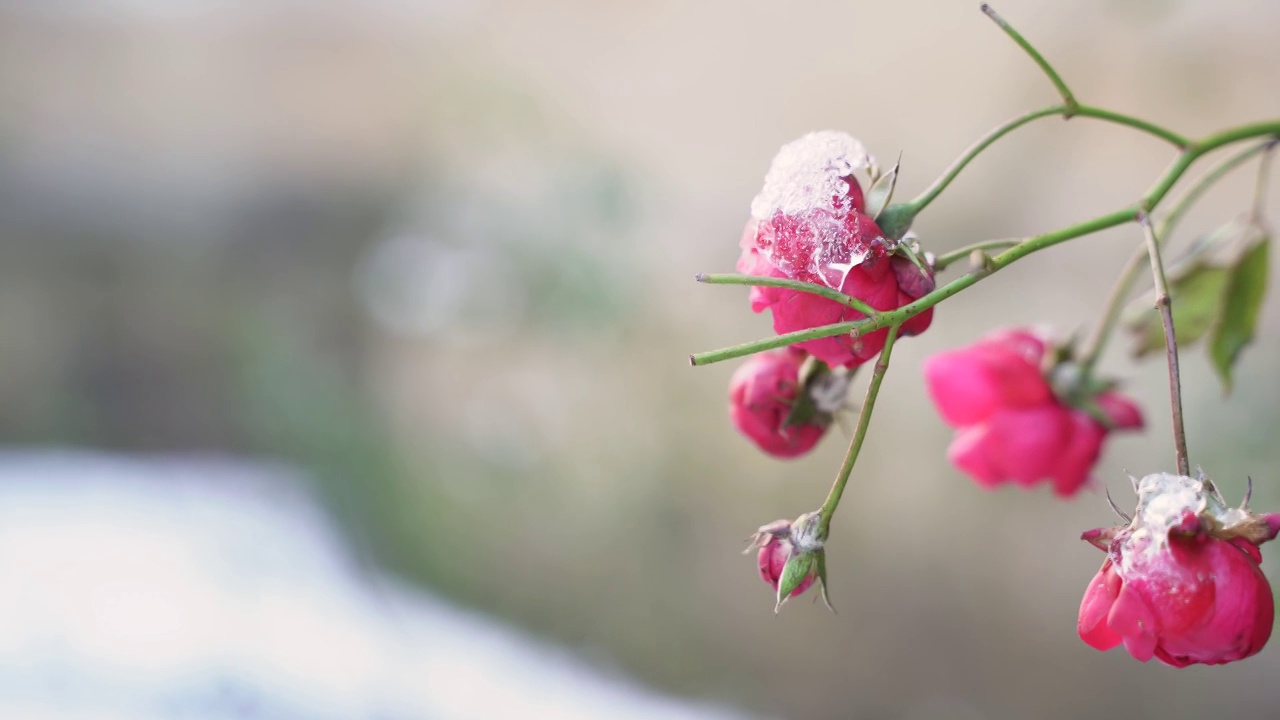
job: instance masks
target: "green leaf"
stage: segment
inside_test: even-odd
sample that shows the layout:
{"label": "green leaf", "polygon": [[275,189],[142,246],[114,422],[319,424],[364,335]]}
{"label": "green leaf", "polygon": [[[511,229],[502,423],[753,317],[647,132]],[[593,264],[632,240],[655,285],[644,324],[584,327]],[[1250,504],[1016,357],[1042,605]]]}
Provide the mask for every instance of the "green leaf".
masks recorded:
{"label": "green leaf", "polygon": [[802,582],[816,570],[815,552],[801,554],[792,554],[785,565],[779,582],[775,612],[776,614],[782,605]]}
{"label": "green leaf", "polygon": [[1229,393],[1232,387],[1232,369],[1241,352],[1253,339],[1266,289],[1269,267],[1269,237],[1261,232],[1262,237],[1246,249],[1229,269],[1229,276],[1225,284],[1224,304],[1220,319],[1209,340],[1209,353],[1213,364],[1221,378],[1225,391]]}
{"label": "green leaf", "polygon": [[[1231,272],[1228,268],[1198,262],[1180,271],[1176,277],[1170,279],[1169,288],[1174,320],[1175,335],[1180,347],[1186,347],[1199,341],[1213,326],[1224,310],[1225,292]],[[1137,337],[1133,351],[1134,356],[1140,358],[1151,353],[1165,351],[1163,326],[1159,312],[1148,298],[1128,322],[1128,329]]]}

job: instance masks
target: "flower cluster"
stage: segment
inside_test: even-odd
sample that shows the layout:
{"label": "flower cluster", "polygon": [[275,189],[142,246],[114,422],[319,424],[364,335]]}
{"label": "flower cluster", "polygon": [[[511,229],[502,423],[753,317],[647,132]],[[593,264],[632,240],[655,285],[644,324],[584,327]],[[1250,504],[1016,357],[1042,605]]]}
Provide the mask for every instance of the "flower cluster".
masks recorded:
{"label": "flower cluster", "polygon": [[[751,285],[749,300],[754,313],[770,312],[776,334],[804,334],[717,351],[720,360],[755,352],[730,379],[729,415],[736,430],[773,458],[798,458],[814,448],[844,410],[855,369],[877,358],[848,454],[822,509],[761,526],[751,539],[760,577],[776,592],[776,608],[817,584],[826,600],[825,542],[830,522],[866,437],[867,423],[897,338],[922,334],[933,322],[933,305],[1050,240],[1052,234],[1017,242],[989,241],[939,258],[922,252],[908,230],[918,211],[941,190],[932,189],[910,203],[889,205],[899,168],[883,173],[862,144],[844,132],[814,132],[784,146],[772,162],[739,243],[738,276],[715,276],[714,282]],[[1172,666],[1227,663],[1258,654],[1270,637],[1275,610],[1271,588],[1260,568],[1260,547],[1280,533],[1280,514],[1254,514],[1246,503],[1230,509],[1207,477],[1188,477],[1172,314],[1155,232],[1146,213],[1138,213],[1159,294],[1159,327],[1149,317],[1139,326],[1147,350],[1164,343],[1169,356],[1179,474],[1156,473],[1134,482],[1138,510],[1126,526],[1093,530],[1081,536],[1108,554],[1081,602],[1077,631],[1084,642],[1102,651],[1121,645],[1139,661],[1156,658]],[[1049,485],[1056,496],[1068,498],[1088,486],[1109,434],[1143,429],[1145,420],[1139,404],[1093,372],[1129,286],[1120,285],[1088,351],[1077,355],[1074,343],[1056,344],[1046,333],[1019,327],[997,330],[969,345],[935,354],[923,363],[924,384],[943,422],[955,430],[946,458],[980,487]],[[1226,264],[1197,266],[1174,277],[1176,291],[1196,298],[1190,320],[1180,319],[1177,334],[1192,343],[1214,327],[1211,354],[1228,383],[1231,363],[1252,336],[1266,271],[1266,243],[1252,240]],[[935,273],[972,250],[971,274],[936,292]],[[1018,248],[994,257],[982,251],[1012,245]]]}

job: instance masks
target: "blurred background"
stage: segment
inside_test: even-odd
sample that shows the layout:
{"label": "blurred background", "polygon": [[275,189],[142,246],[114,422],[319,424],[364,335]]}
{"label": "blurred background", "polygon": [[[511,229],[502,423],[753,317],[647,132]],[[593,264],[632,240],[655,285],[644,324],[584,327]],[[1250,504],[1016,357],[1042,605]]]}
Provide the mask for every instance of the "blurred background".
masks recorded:
{"label": "blurred background", "polygon": [[[837,431],[810,457],[785,463],[761,456],[726,421],[726,385],[735,363],[690,369],[687,354],[769,335],[769,317],[750,314],[745,289],[697,286],[695,272],[732,270],[748,207],[778,146],[813,129],[849,130],[885,162],[902,153],[901,196],[921,191],[971,140],[1006,118],[1056,100],[1038,69],[967,0],[650,3],[496,0],[6,0],[0,3],[0,552],[3,717],[486,718],[490,717],[895,718],[1259,717],[1275,706],[1280,644],[1234,666],[1176,670],[1090,649],[1075,636],[1075,609],[1102,556],[1077,535],[1114,519],[1100,491],[1060,503],[1044,490],[984,493],[943,461],[950,433],[930,409],[918,374],[922,358],[1005,323],[1048,323],[1064,333],[1087,328],[1139,234],[1128,226],[1030,257],[939,307],[932,330],[901,345],[829,547],[834,616],[806,601],[777,616],[742,542],[758,525],[817,507],[845,449]],[[996,7],[1051,59],[1084,101],[1156,120],[1192,135],[1280,115],[1280,4],[1237,0],[1007,0]],[[1143,193],[1172,156],[1160,142],[1094,121],[1043,119],[987,152],[915,225],[928,250],[1051,229],[1121,207]],[[1227,399],[1199,349],[1184,359],[1190,452],[1233,498],[1253,475],[1256,507],[1278,507],[1280,314],[1274,292]],[[1129,363],[1120,338],[1105,363],[1149,409],[1149,433],[1112,439],[1097,472],[1123,506],[1131,502],[1125,470],[1141,475],[1172,464],[1162,362]],[[1245,169],[1222,184],[1185,220],[1180,244],[1247,209],[1254,175]],[[298,558],[329,558],[346,569],[293,580]],[[415,619],[406,630],[382,602]]]}

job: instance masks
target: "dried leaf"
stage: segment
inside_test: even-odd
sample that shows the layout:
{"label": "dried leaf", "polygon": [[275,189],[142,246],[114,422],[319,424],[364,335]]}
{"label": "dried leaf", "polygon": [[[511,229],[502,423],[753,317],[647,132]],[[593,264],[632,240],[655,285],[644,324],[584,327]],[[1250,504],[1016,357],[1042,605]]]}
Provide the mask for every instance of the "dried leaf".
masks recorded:
{"label": "dried leaf", "polygon": [[1230,392],[1232,385],[1232,370],[1242,351],[1253,339],[1266,289],[1269,267],[1269,237],[1264,235],[1247,248],[1231,268],[1225,288],[1222,312],[1209,340],[1210,358],[1222,381],[1226,392]]}

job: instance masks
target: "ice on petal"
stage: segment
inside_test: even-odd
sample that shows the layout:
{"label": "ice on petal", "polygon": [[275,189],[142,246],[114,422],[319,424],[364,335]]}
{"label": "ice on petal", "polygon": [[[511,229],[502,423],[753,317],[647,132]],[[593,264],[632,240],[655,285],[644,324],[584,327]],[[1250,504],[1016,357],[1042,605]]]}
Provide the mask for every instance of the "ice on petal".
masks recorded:
{"label": "ice on petal", "polygon": [[873,160],[861,142],[845,132],[827,130],[810,133],[782,147],[774,159],[765,179],[764,186],[751,205],[752,216],[758,220],[767,220],[776,214],[797,215],[809,210],[822,208],[841,218],[850,208],[846,178],[871,165]]}
{"label": "ice on petal", "polygon": [[1121,569],[1128,571],[1135,563],[1148,561],[1152,557],[1166,550],[1170,531],[1182,523],[1188,513],[1198,516],[1210,514],[1221,524],[1232,518],[1230,509],[1223,507],[1213,496],[1203,479],[1165,473],[1156,473],[1144,477],[1137,484],[1138,504],[1132,528],[1121,538],[1123,545]]}
{"label": "ice on petal", "polygon": [[872,252],[872,245],[887,243],[872,222],[860,213],[861,190],[854,191],[857,182],[854,173],[871,165],[873,160],[859,141],[844,132],[822,131],[809,134],[784,146],[775,157],[761,190],[752,203],[752,217],[758,224],[759,232],[755,239],[756,248],[777,268],[790,277],[819,282],[836,289],[841,288],[850,270],[864,261]]}

